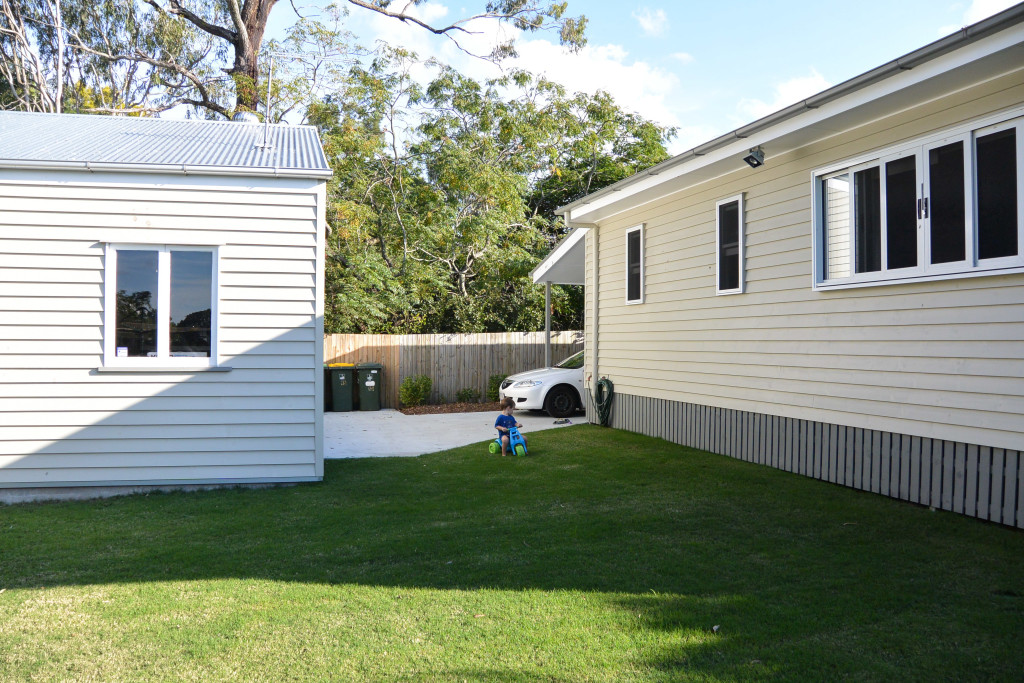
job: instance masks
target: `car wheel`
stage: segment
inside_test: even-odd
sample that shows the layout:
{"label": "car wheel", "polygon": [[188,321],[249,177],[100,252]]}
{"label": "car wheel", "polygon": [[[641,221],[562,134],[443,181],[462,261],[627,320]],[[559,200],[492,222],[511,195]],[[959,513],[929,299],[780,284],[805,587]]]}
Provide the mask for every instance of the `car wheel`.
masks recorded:
{"label": "car wheel", "polygon": [[545,409],[549,415],[555,418],[565,418],[571,416],[576,412],[578,400],[576,394],[571,388],[564,386],[555,386],[549,393],[545,401]]}

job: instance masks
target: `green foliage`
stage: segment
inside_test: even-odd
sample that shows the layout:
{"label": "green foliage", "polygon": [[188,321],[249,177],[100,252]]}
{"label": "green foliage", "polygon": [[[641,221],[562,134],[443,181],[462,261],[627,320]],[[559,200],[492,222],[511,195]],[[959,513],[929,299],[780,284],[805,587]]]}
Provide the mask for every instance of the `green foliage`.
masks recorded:
{"label": "green foliage", "polygon": [[499,399],[500,384],[506,379],[508,375],[502,374],[494,374],[489,377],[486,397],[489,402],[497,402]]}
{"label": "green foliage", "polygon": [[[405,12],[423,0],[392,7],[391,0],[343,0],[340,7],[330,3],[318,8],[316,18],[301,16],[282,41],[262,41],[276,1],[188,2],[174,0],[7,0],[0,3],[0,106],[36,111],[89,111],[153,113],[184,104],[198,117],[229,117],[234,111],[266,111],[265,92],[270,52],[287,52],[271,90],[275,121],[291,109],[303,109],[332,89],[343,72],[341,65],[363,51],[351,48],[350,34],[341,27],[349,6],[413,23],[440,36],[461,33],[468,22],[487,21],[506,23],[523,32],[556,31],[562,44],[578,51],[585,43],[586,17],[566,17],[566,3],[534,3],[527,0],[488,0],[479,12],[434,27]],[[498,61],[516,54],[513,39],[494,47],[491,55],[476,55]]]}
{"label": "green foliage", "polygon": [[482,393],[478,390],[473,388],[464,388],[457,391],[456,397],[456,401],[460,403],[475,403],[479,402]]}
{"label": "green foliage", "polygon": [[[122,112],[151,113],[162,111],[183,102],[191,102],[197,115],[211,115],[218,107],[223,115],[231,107],[232,84],[221,68],[226,54],[222,41],[153,1],[133,0],[63,0],[58,4],[43,0],[27,0],[3,4],[11,12],[0,12],[0,105],[31,111],[94,113]],[[223,3],[190,3],[207,21],[223,23],[231,20]]]}
{"label": "green foliage", "polygon": [[[394,333],[535,330],[544,327],[543,290],[531,281],[529,273],[567,231],[553,211],[557,205],[627,176],[667,157],[664,145],[673,133],[618,108],[607,94],[569,96],[561,86],[523,72],[511,72],[497,81],[479,82],[447,67],[434,65],[436,76],[423,88],[409,74],[422,66],[411,53],[396,49],[381,49],[371,64],[353,69],[345,88],[310,109],[310,120],[318,126],[335,174],[329,188],[329,224],[325,327],[328,332]],[[580,329],[584,296],[581,287],[554,287],[552,294],[553,328]]]}
{"label": "green foliage", "polygon": [[[57,6],[43,0],[26,0],[0,19],[0,50],[6,56],[41,56],[42,72],[31,84],[14,83],[0,58],[0,107],[44,108],[55,83],[64,82],[62,105],[64,110],[151,113],[185,102],[196,116],[228,116],[237,108],[263,110],[270,50],[290,54],[275,61],[271,119],[296,111],[318,127],[335,175],[329,185],[324,329],[329,332],[475,332],[542,329],[544,317],[542,292],[528,274],[567,231],[552,209],[666,158],[665,143],[672,133],[618,107],[607,94],[573,95],[551,82],[514,69],[495,81],[478,81],[438,63],[420,61],[406,49],[384,46],[371,53],[359,48],[344,27],[345,12],[331,5],[315,18],[300,18],[281,41],[259,45],[273,3],[253,4],[237,27],[228,3],[180,3],[169,0],[64,0],[59,22],[51,15]],[[487,0],[477,17],[510,24],[525,32],[556,30],[562,43],[576,49],[584,44],[585,17],[570,18],[565,2],[532,3],[526,0]],[[556,330],[582,327],[582,287],[554,287],[551,319]],[[402,21],[409,5],[373,2],[379,12]],[[61,23],[79,45],[60,48]],[[13,21],[24,23],[29,34],[19,44]],[[495,59],[515,53],[510,43],[495,49]],[[58,79],[56,64],[70,65]]]}
{"label": "green foliage", "polygon": [[432,381],[427,375],[417,375],[407,377],[402,381],[399,390],[399,397],[402,405],[408,407],[421,405],[426,402],[429,398],[432,386]]}

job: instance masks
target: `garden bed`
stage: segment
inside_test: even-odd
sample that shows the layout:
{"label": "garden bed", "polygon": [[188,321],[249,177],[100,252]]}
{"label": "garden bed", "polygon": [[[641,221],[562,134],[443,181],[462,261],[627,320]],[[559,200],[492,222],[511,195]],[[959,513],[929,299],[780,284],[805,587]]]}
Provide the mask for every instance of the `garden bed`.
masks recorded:
{"label": "garden bed", "polygon": [[477,403],[457,402],[455,403],[435,404],[405,407],[399,409],[403,414],[410,415],[442,414],[451,413],[482,412],[501,412],[500,402]]}

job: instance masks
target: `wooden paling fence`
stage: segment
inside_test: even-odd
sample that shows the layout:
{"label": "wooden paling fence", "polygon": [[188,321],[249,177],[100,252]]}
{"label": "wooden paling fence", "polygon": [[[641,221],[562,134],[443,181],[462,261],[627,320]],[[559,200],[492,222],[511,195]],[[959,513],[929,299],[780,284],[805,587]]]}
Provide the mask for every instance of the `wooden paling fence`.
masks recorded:
{"label": "wooden paling fence", "polygon": [[[399,408],[399,386],[406,377],[425,374],[433,380],[431,402],[455,401],[458,391],[469,388],[479,391],[482,398],[486,397],[488,378],[495,374],[510,375],[544,366],[545,353],[545,332],[506,332],[502,333],[377,335],[373,334],[334,334],[324,336],[324,358],[327,363],[348,363],[377,362],[384,365],[384,385],[381,398],[384,408]],[[555,364],[583,347],[583,333],[579,331],[551,332],[551,362]]]}

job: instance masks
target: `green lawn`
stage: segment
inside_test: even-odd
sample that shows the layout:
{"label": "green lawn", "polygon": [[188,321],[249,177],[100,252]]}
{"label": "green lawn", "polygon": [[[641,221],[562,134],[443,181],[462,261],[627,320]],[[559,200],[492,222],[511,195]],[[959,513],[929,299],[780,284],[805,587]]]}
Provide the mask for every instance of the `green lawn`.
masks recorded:
{"label": "green lawn", "polygon": [[904,680],[1018,680],[1024,670],[1024,533],[617,431],[582,426],[532,434],[530,458],[489,456],[484,444],[417,458],[332,461],[324,483],[283,488],[147,495],[88,502],[0,506],[0,680],[277,680],[300,679],[442,681]]}

